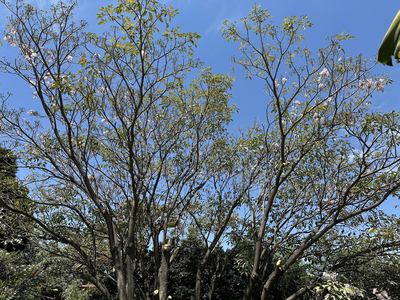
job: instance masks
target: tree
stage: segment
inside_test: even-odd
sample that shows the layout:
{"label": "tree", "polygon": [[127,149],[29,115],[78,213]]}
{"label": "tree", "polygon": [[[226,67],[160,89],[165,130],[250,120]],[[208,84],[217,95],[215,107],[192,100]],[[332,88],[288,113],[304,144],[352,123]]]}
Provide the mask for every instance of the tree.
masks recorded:
{"label": "tree", "polygon": [[[251,274],[243,299],[250,299],[254,287],[260,283],[262,287],[261,299],[269,299],[272,288],[294,263],[316,256],[316,251],[320,251],[319,257],[340,238],[342,229],[351,229],[354,222],[362,227],[362,218],[375,210],[392,195],[397,196],[399,185],[398,124],[399,112],[383,113],[370,109],[368,98],[378,91],[383,91],[388,79],[373,76],[368,72],[374,66],[360,56],[346,57],[340,43],[353,37],[342,33],[330,38],[328,46],[319,50],[317,59],[313,58],[309,48],[297,46],[305,40],[302,31],[313,25],[307,17],[286,17],[281,28],[269,22],[271,15],[256,5],[250,14],[242,20],[241,27],[226,20],[223,32],[226,39],[239,42],[243,57],[232,60],[242,67],[247,77],[260,79],[265,84],[264,88],[270,99],[267,108],[267,119],[254,134],[259,136],[260,143],[247,144],[249,151],[253,153],[253,165],[262,167],[257,185],[253,186],[253,198],[247,205],[250,216],[248,227],[253,239],[254,250]],[[311,290],[317,283],[309,284],[286,299],[295,299]],[[284,255],[275,264],[272,272],[267,272],[271,257],[279,251]],[[315,275],[321,278],[322,272]],[[349,242],[346,247],[354,246]],[[325,243],[321,249],[323,239]]]}
{"label": "tree", "polygon": [[[24,230],[28,223],[28,219],[19,216],[4,210],[5,209],[0,209],[0,248],[8,251],[9,252],[13,251],[24,250],[28,244],[27,231]],[[26,189],[17,183],[17,167],[16,156],[9,150],[4,148],[0,148],[0,188],[2,193],[5,194],[15,202],[20,207],[27,209],[26,204],[20,201],[27,194]]]}
{"label": "tree", "polygon": [[[83,32],[85,24],[72,22],[72,12],[76,4],[68,6],[60,2],[47,12],[19,1],[13,6],[7,5],[11,15],[6,38],[10,45],[19,48],[19,61],[2,60],[0,64],[5,72],[14,73],[32,86],[37,107],[27,111],[7,109],[8,97],[3,97],[1,111],[3,136],[10,141],[9,147],[20,154],[21,165],[32,170],[24,182],[31,192],[23,200],[35,206],[35,214],[20,208],[2,193],[0,205],[13,213],[24,215],[37,225],[36,233],[43,247],[54,255],[68,258],[79,265],[75,272],[98,288],[107,300],[112,297],[105,284],[107,277],[116,281],[119,300],[139,298],[151,299],[155,289],[160,299],[167,299],[168,271],[178,249],[167,232],[168,224],[185,219],[186,209],[196,198],[199,190],[229,164],[231,146],[226,138],[226,127],[235,108],[228,104],[233,78],[223,74],[213,74],[211,68],[204,68],[188,86],[184,85],[185,73],[202,66],[199,61],[191,58],[193,49],[199,36],[195,33],[182,33],[178,28],[169,30],[169,22],[178,13],[174,9],[149,0],[125,1],[102,8],[98,15],[101,25],[113,24],[103,36]],[[133,275],[149,247],[154,249],[155,274],[148,274],[143,268],[141,274],[147,283],[143,291]],[[160,26],[165,30],[159,33]]]}

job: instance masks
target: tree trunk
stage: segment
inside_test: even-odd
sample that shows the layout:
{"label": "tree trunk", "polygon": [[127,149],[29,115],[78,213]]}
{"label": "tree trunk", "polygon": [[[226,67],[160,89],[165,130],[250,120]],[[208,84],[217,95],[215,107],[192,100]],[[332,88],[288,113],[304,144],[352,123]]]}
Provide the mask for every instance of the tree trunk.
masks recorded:
{"label": "tree trunk", "polygon": [[259,268],[261,256],[261,242],[259,238],[255,243],[255,254],[253,268],[249,281],[247,285],[243,296],[243,300],[249,300],[251,296],[251,294],[255,285],[258,280],[259,276],[258,271],[259,273]]}
{"label": "tree trunk", "polygon": [[168,296],[168,279],[169,265],[172,242],[172,241],[173,240],[169,239],[167,244],[163,244],[161,251],[161,263],[158,274],[159,284],[158,288],[159,292],[159,299],[162,300],[166,300]]}
{"label": "tree trunk", "polygon": [[201,300],[201,283],[202,269],[200,265],[199,267],[196,274],[196,278],[195,293],[195,299],[197,300]]}
{"label": "tree trunk", "polygon": [[277,265],[274,271],[269,277],[266,283],[264,284],[261,297],[261,300],[265,300],[269,299],[270,293],[272,288],[275,283],[284,272],[281,268],[281,267]]}

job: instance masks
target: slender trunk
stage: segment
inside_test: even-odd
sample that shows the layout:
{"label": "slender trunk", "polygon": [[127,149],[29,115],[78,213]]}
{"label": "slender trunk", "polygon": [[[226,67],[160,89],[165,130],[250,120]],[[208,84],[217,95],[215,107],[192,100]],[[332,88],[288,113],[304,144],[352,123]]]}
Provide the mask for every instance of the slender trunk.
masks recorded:
{"label": "slender trunk", "polygon": [[218,275],[214,274],[211,280],[210,287],[208,293],[208,299],[210,300],[212,299],[213,291],[214,293],[217,277],[217,276]]}
{"label": "slender trunk", "polygon": [[[134,276],[136,265],[136,254],[137,254],[135,229],[136,217],[136,206],[137,201],[135,201],[133,205],[129,221],[128,228],[128,236],[127,234],[125,253],[126,257],[125,268],[126,284],[125,288],[127,297],[128,300],[133,300],[136,298],[135,293],[135,285]],[[120,252],[121,258],[122,256],[122,252]]]}
{"label": "slender trunk", "polygon": [[108,290],[107,289],[98,279],[99,278],[94,277],[91,275],[87,273],[81,273],[80,275],[82,279],[86,280],[94,284],[99,290],[103,295],[106,300],[112,300],[111,295],[110,295]]}
{"label": "slender trunk", "polygon": [[284,300],[293,300],[297,299],[305,294],[313,288],[315,287],[315,285],[311,285],[302,288]]}
{"label": "slender trunk", "polygon": [[217,272],[220,266],[220,255],[218,255],[217,267],[215,272],[211,280],[210,287],[208,293],[208,299],[211,300],[214,292],[215,290],[216,283],[217,281],[221,276],[223,272],[225,267],[225,263],[223,263],[222,267],[220,271],[221,272]]}
{"label": "slender trunk", "polygon": [[269,299],[270,293],[273,286],[279,278],[284,272],[281,268],[280,266],[276,266],[275,270],[274,271],[269,277],[266,283],[264,284],[261,297],[261,300],[265,300]]}
{"label": "slender trunk", "polygon": [[258,280],[259,276],[258,271],[259,273],[259,267],[261,256],[261,242],[262,241],[258,240],[255,243],[255,255],[254,260],[253,269],[251,274],[243,296],[243,300],[249,300],[251,296],[254,287]]}
{"label": "slender trunk", "polygon": [[196,274],[196,278],[195,293],[195,299],[197,300],[201,300],[201,285],[202,269],[200,265],[199,267]]}
{"label": "slender trunk", "polygon": [[166,300],[168,296],[168,279],[169,265],[172,242],[172,241],[173,240],[169,239],[167,244],[163,244],[161,251],[161,263],[158,274],[159,284],[158,288],[159,294],[159,299],[162,300]]}

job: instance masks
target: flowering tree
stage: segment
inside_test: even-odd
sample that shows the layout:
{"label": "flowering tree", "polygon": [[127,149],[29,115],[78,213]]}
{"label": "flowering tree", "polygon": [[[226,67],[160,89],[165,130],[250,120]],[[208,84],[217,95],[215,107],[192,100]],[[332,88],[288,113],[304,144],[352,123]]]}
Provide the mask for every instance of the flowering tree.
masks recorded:
{"label": "flowering tree", "polygon": [[[263,82],[265,91],[269,97],[266,123],[259,125],[259,132],[252,130],[255,137],[247,146],[253,157],[252,167],[261,168],[257,182],[254,186],[252,200],[246,203],[249,217],[248,228],[253,243],[252,270],[243,299],[250,299],[255,286],[262,286],[261,299],[268,299],[272,288],[291,266],[297,262],[315,258],[320,268],[308,285],[286,299],[295,299],[303,295],[319,284],[325,266],[332,265],[331,257],[325,254],[336,246],[349,247],[356,253],[360,253],[356,243],[342,238],[346,230],[358,230],[364,223],[363,218],[372,217],[377,208],[392,195],[397,195],[400,183],[398,171],[400,160],[399,153],[398,112],[382,113],[370,109],[368,98],[377,92],[383,91],[388,79],[371,75],[369,61],[360,57],[346,57],[340,42],[353,37],[342,33],[330,38],[328,46],[319,50],[316,60],[308,48],[299,46],[304,40],[303,31],[312,24],[307,17],[286,17],[281,28],[269,22],[270,16],[267,11],[255,6],[250,14],[242,20],[241,26],[226,21],[222,32],[226,39],[240,42],[241,58],[233,58],[234,62],[240,65],[249,79],[256,78]],[[267,272],[272,257],[279,252],[282,258],[276,263],[272,272]],[[389,248],[398,246],[398,239],[394,244],[386,243]],[[371,246],[370,250],[375,254],[380,253]],[[322,259],[328,260],[326,265]],[[346,264],[346,259],[340,262]]]}
{"label": "flowering tree", "polygon": [[[161,299],[167,299],[167,277],[170,264],[179,251],[169,228],[178,228],[179,222],[185,220],[188,208],[205,185],[225,169],[232,168],[232,147],[226,138],[225,127],[230,121],[234,108],[228,105],[233,78],[226,75],[216,75],[208,68],[204,68],[188,86],[184,85],[185,74],[191,70],[200,67],[201,63],[191,57],[198,35],[169,28],[169,23],[178,11],[153,1],[145,0],[129,1],[121,0],[115,7],[111,5],[101,9],[98,15],[101,25],[111,25],[103,36],[84,32],[85,23],[73,23],[72,14],[75,4],[67,6],[61,2],[46,12],[19,1],[13,6],[7,4],[11,17],[4,40],[19,50],[19,59],[15,61],[2,60],[0,64],[3,71],[17,75],[33,88],[33,108],[16,110],[7,108],[8,97],[4,97],[0,108],[2,135],[8,147],[19,154],[19,164],[31,170],[24,182],[31,192],[25,201],[34,204],[34,213],[20,208],[8,195],[1,194],[0,205],[13,212],[24,215],[37,224],[37,235],[45,249],[54,255],[66,257],[76,262],[75,272],[96,286],[107,300],[112,297],[104,282],[109,278],[117,284],[119,300],[139,298],[151,299],[154,293]],[[150,248],[154,251],[155,272],[151,274],[142,261]],[[137,285],[139,278],[145,285]]]}

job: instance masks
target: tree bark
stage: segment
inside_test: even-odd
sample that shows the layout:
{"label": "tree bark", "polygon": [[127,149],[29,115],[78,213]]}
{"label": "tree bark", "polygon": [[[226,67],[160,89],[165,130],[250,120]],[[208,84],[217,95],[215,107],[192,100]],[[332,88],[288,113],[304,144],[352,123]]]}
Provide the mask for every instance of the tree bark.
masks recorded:
{"label": "tree bark", "polygon": [[159,299],[162,300],[166,300],[168,296],[168,277],[171,248],[172,246],[172,239],[169,239],[167,244],[163,244],[161,251],[161,263],[158,274],[159,284],[158,291],[159,289]]}

